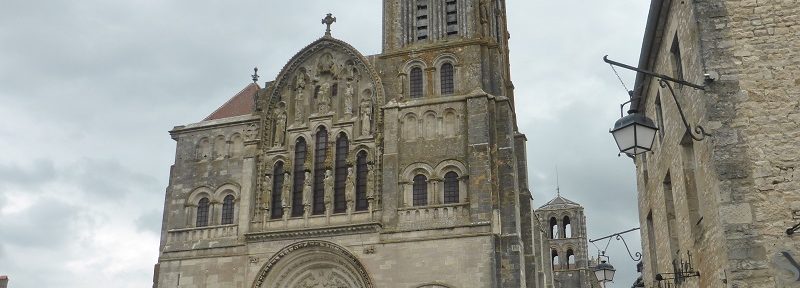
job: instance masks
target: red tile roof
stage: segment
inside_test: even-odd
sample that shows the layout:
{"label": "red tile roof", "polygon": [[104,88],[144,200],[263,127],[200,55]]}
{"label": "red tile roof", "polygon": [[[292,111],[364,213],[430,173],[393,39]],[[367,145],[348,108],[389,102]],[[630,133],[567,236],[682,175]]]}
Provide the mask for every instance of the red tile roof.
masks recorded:
{"label": "red tile roof", "polygon": [[204,121],[219,119],[250,114],[253,112],[255,103],[255,95],[260,88],[257,84],[251,83],[243,89],[215,111],[203,120]]}

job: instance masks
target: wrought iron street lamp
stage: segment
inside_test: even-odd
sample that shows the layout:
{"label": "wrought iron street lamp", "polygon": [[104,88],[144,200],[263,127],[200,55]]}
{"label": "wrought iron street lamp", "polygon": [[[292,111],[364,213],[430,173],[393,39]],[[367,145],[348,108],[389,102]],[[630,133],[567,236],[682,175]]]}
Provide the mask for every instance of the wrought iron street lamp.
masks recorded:
{"label": "wrought iron street lamp", "polygon": [[[594,269],[595,276],[603,288],[606,282],[613,282],[614,275],[616,270],[611,264],[607,263],[607,260],[601,260],[601,263],[597,265]],[[601,256],[604,257],[608,260],[608,256]]]}
{"label": "wrought iron street lamp", "polygon": [[[589,243],[593,244],[599,251],[598,259],[601,263],[594,267],[594,273],[598,281],[601,285],[601,287],[605,287],[607,282],[612,282],[616,270],[612,265],[608,263],[609,257],[605,255],[605,254],[612,239],[616,239],[618,241],[622,241],[632,260],[635,261],[641,261],[642,255],[639,251],[632,254],[623,236],[623,234],[638,230],[641,228],[635,228],[620,232],[592,240],[590,238]],[[607,243],[604,249],[601,250],[595,243],[596,242],[604,239],[608,239]]]}
{"label": "wrought iron street lamp", "polygon": [[[620,152],[632,156],[650,151],[655,138],[656,131],[658,130],[653,121],[637,110],[632,108],[628,111],[628,115],[616,121],[615,125],[610,131],[614,137]],[[662,88],[666,87],[674,99],[684,125],[689,135],[696,141],[703,140],[706,135],[708,135],[700,125],[695,125],[694,129],[689,125],[682,108],[672,87],[669,82],[681,84],[700,90],[706,90],[703,86],[698,85],[685,81],[631,66],[607,59],[607,55],[602,59],[610,65],[624,68],[648,75],[659,79],[659,84]],[[631,100],[622,104],[620,110],[626,104],[640,99],[630,91]]]}

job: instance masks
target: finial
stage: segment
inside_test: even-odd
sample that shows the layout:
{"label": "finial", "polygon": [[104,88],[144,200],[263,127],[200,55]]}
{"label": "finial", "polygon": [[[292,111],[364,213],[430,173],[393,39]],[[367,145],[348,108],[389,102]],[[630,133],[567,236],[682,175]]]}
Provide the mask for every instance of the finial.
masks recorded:
{"label": "finial", "polygon": [[327,13],[326,17],[322,19],[322,24],[324,24],[326,25],[326,29],[325,36],[331,36],[331,30],[330,28],[333,23],[336,22],[336,17],[332,17],[332,13]]}
{"label": "finial", "polygon": [[253,83],[257,83],[258,79],[259,79],[259,75],[257,74],[258,70],[258,69],[256,66],[254,69],[254,73],[255,74],[251,75]]}
{"label": "finial", "polygon": [[557,196],[560,197],[560,189],[559,178],[557,165],[556,164],[556,168],[557,184]]}

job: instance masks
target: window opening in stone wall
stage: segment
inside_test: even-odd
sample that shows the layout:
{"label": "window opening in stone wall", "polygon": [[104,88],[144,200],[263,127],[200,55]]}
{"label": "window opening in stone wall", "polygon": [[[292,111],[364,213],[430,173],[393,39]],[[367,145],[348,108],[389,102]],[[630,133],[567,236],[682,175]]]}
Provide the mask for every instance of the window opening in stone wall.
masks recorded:
{"label": "window opening in stone wall", "polygon": [[552,251],[551,249],[552,270],[554,271],[560,269],[560,265],[558,252],[554,249]]}
{"label": "window opening in stone wall", "polygon": [[577,268],[575,265],[575,257],[574,253],[572,249],[568,249],[567,252],[566,256],[568,260],[567,263],[567,269],[572,269]]}
{"label": "window opening in stone wall", "polygon": [[652,276],[658,271],[657,261],[658,257],[656,243],[654,227],[654,223],[652,213],[652,209],[648,214],[646,221],[648,244],[648,248],[650,261],[650,265],[648,265]]}
{"label": "window opening in stone wall", "polygon": [[275,164],[273,172],[272,194],[271,197],[271,219],[277,219],[283,217],[282,200],[282,188],[284,184],[284,164],[281,160]]}
{"label": "window opening in stone wall", "polygon": [[563,229],[562,235],[563,233],[564,238],[570,238],[572,237],[571,224],[570,219],[568,216],[564,216],[563,220],[562,221]]}
{"label": "window opening in stone wall", "polygon": [[315,158],[314,167],[314,177],[312,212],[314,215],[325,214],[324,197],[324,182],[326,167],[325,163],[327,155],[328,133],[325,127],[320,127],[316,135],[316,141],[314,157]]}
{"label": "window opening in stone wall", "polygon": [[427,205],[427,177],[423,175],[419,174],[413,178],[413,193],[412,197],[413,202],[413,206],[422,206]]}
{"label": "window opening in stone wall", "polygon": [[347,208],[345,195],[347,172],[347,158],[349,147],[349,142],[347,137],[343,132],[338,137],[336,146],[335,175],[333,202],[333,213],[345,213]]}
{"label": "window opening in stone wall", "polygon": [[444,181],[444,204],[450,204],[459,202],[459,184],[458,175],[456,172],[450,171],[445,174]]}
{"label": "window opening in stone wall", "polygon": [[445,9],[446,33],[448,35],[454,35],[458,34],[458,21],[457,4],[457,0],[445,0],[446,5]]}
{"label": "window opening in stone wall", "polygon": [[695,240],[699,239],[702,232],[700,224],[701,224],[703,218],[703,214],[701,209],[696,178],[696,164],[694,150],[694,142],[690,135],[686,134],[681,142],[682,154],[685,191],[687,202],[687,209],[689,213],[689,218],[692,234]]}
{"label": "window opening in stone wall", "polygon": [[223,225],[233,224],[234,212],[234,196],[232,195],[227,195],[223,200],[222,212],[221,223]]}
{"label": "window opening in stone wall", "polygon": [[423,94],[423,80],[422,69],[419,67],[415,67],[411,69],[409,77],[410,85],[410,96],[412,99],[417,98],[421,98]]}
{"label": "window opening in stone wall", "polygon": [[292,208],[291,217],[298,217],[303,216],[304,211],[303,202],[303,187],[305,179],[305,168],[304,166],[306,158],[307,150],[306,142],[304,138],[299,138],[296,143],[295,148],[294,170],[292,198]]}
{"label": "window opening in stone wall", "polygon": [[210,202],[208,198],[204,197],[205,198],[200,199],[198,203],[197,209],[196,222],[196,227],[203,227],[208,226],[208,219],[210,206]]}
{"label": "window opening in stone wall", "polygon": [[671,255],[674,255],[678,250],[679,238],[677,234],[677,219],[676,214],[673,194],[671,177],[668,171],[664,180],[663,185],[664,202],[666,209],[666,217],[670,248]]}
{"label": "window opening in stone wall", "polygon": [[664,124],[663,113],[660,95],[660,92],[656,95],[655,106],[657,121],[659,137],[659,141],[663,141],[663,138],[665,134],[665,130]]}
{"label": "window opening in stone wall", "polygon": [[366,151],[361,150],[357,155],[356,164],[356,190],[355,188],[356,196],[356,211],[363,211],[368,209],[367,188],[368,176],[367,155]]}
{"label": "window opening in stone wall", "polygon": [[417,8],[416,15],[416,40],[424,40],[428,38],[428,25],[429,21],[428,16],[428,7],[427,0],[418,0],[416,8]]}
{"label": "window opening in stone wall", "polygon": [[444,63],[440,69],[440,73],[441,95],[449,95],[454,93],[454,81],[453,83],[454,71],[452,63]]}
{"label": "window opening in stone wall", "polygon": [[550,238],[553,239],[558,239],[558,226],[557,221],[555,217],[551,217],[549,222],[550,226]]}
{"label": "window opening in stone wall", "polygon": [[[682,64],[682,60],[677,32],[674,36],[670,50],[673,74],[673,77],[680,80],[684,80],[684,76]],[[679,88],[682,86],[680,84],[676,86]]]}

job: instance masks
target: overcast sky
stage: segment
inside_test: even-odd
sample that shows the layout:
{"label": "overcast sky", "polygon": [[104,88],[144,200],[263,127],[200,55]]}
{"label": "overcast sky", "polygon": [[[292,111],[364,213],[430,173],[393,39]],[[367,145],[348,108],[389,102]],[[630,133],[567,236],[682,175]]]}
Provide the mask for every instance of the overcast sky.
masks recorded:
{"label": "overcast sky", "polygon": [[[328,11],[338,18],[332,35],[353,45],[365,55],[381,53],[381,2],[376,0],[315,1],[106,0],[52,1],[4,0],[0,9],[0,151],[4,152],[0,165],[0,275],[9,275],[11,288],[38,287],[150,287],[157,256],[164,195],[176,145],[166,132],[174,126],[200,121],[251,81],[252,67],[258,66],[263,80],[273,79],[292,55],[324,33],[320,20]],[[601,56],[608,54],[615,60],[636,65],[647,13],[648,0],[576,1],[508,0],[512,79],[515,85],[519,127],[528,137],[528,162],[536,208],[555,196],[555,166],[559,171],[562,196],[582,204],[587,211],[589,239],[639,226],[635,195],[634,166],[630,159],[618,156],[608,129],[619,116],[619,104],[627,99],[623,88]],[[619,270],[615,287],[629,287],[637,275],[621,241],[610,243],[611,263]],[[635,251],[640,251],[638,233],[628,233],[626,239]],[[634,74],[620,72],[630,88]],[[590,245],[590,255],[598,252]]]}

